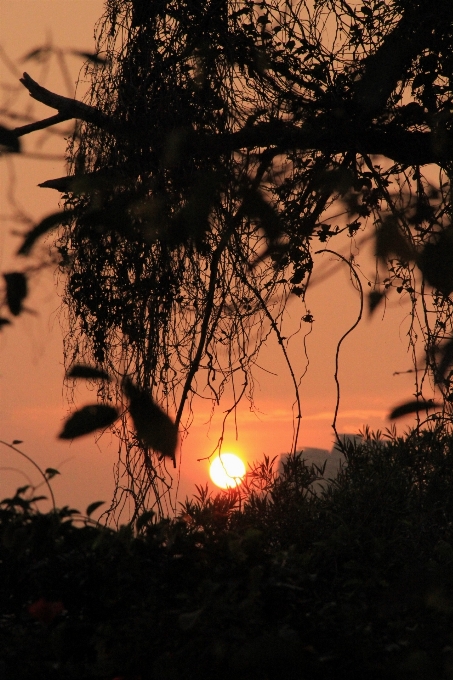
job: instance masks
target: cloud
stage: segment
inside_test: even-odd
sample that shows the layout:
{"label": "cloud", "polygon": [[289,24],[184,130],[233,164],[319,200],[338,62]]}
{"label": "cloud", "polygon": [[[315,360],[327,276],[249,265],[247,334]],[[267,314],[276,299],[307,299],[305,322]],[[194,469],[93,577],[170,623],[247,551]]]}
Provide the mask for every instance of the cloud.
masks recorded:
{"label": "cloud", "polygon": [[[343,411],[340,410],[337,417],[338,420],[350,419],[354,419],[362,421],[367,421],[371,418],[377,418],[381,420],[385,420],[387,416],[388,411],[380,409],[381,410],[373,409],[357,409],[353,410]],[[311,415],[303,416],[303,421],[314,421],[333,420],[334,415],[334,411],[323,411]]]}
{"label": "cloud", "polygon": [[[260,423],[267,425],[273,423],[292,423],[296,415],[291,408],[274,407],[269,404],[269,408],[261,407],[258,411],[252,411],[247,408],[239,407],[237,411],[237,420],[240,425],[245,426],[251,424],[259,426]],[[337,421],[343,421],[346,419],[359,421],[361,424],[372,419],[386,420],[388,409],[361,409],[339,410]],[[224,419],[224,413],[219,410],[212,415],[211,411],[196,409],[194,415],[194,421],[193,426],[198,427],[204,425],[212,418],[211,423],[212,427],[217,425]],[[305,415],[302,408],[302,422],[321,421],[328,421],[332,422],[334,415],[334,410],[325,410],[312,413]],[[230,418],[235,417],[231,413]]]}

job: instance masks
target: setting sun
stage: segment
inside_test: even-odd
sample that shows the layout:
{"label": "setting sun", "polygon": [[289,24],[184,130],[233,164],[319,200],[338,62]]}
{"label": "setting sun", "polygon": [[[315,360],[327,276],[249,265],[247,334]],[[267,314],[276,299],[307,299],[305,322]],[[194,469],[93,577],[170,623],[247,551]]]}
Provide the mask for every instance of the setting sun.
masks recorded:
{"label": "setting sun", "polygon": [[240,457],[235,454],[229,453],[223,453],[214,459],[210,466],[210,477],[215,484],[221,488],[226,489],[233,488],[237,486],[241,483],[246,471],[245,466]]}

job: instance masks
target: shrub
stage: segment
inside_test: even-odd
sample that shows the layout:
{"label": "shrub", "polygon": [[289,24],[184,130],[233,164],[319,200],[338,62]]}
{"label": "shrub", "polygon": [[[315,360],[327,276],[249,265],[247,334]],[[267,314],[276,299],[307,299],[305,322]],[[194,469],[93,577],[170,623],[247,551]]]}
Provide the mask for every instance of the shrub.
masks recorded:
{"label": "shrub", "polygon": [[337,476],[316,493],[313,486],[323,470],[306,464],[301,454],[289,457],[282,475],[276,475],[268,458],[251,472],[241,497],[233,492],[211,496],[201,488],[195,499],[184,503],[179,517],[159,521],[151,512],[114,532],[66,508],[42,514],[22,491],[1,503],[0,518],[0,671],[5,679],[56,679],[170,678],[185,680],[235,677],[244,680],[284,678],[453,678],[453,437],[442,428],[387,441],[370,437],[362,443],[344,447],[345,463]]}

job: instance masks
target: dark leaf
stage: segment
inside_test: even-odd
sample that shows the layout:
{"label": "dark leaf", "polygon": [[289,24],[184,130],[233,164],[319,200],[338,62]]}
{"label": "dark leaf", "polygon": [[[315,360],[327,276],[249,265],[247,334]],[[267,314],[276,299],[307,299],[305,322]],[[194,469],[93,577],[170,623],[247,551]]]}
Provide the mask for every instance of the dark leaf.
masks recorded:
{"label": "dark leaf", "polygon": [[24,440],[20,440],[14,439],[16,440],[13,440],[12,444],[14,445],[18,445],[24,442],[22,441]]}
{"label": "dark leaf", "polygon": [[314,178],[314,186],[320,193],[329,195],[336,193],[344,196],[353,185],[354,187],[355,178],[352,172],[347,168],[340,167],[333,169],[323,169],[317,172]]}
{"label": "dark leaf", "polygon": [[424,401],[417,400],[408,402],[397,407],[392,410],[388,417],[391,420],[399,418],[405,415],[418,412],[424,410],[429,410],[441,407],[441,404],[436,403],[432,400]]}
{"label": "dark leaf", "polygon": [[60,439],[72,439],[92,432],[98,429],[107,427],[113,423],[118,417],[118,410],[110,405],[97,404],[95,405],[88,405],[77,411],[65,422],[64,427],[59,436]]}
{"label": "dark leaf", "polygon": [[418,257],[417,264],[429,284],[446,296],[453,292],[453,228],[451,227],[440,233],[436,240],[427,244]]}
{"label": "dark leaf", "polygon": [[136,530],[138,533],[142,529],[148,524],[152,522],[152,521],[155,516],[155,512],[152,510],[146,510],[137,518],[136,523]]}
{"label": "dark leaf", "polygon": [[22,244],[17,253],[19,255],[28,255],[37,239],[68,219],[73,213],[72,209],[71,211],[62,211],[49,215],[27,233]]}
{"label": "dark leaf", "polygon": [[70,378],[95,379],[105,380],[110,382],[111,378],[108,373],[102,370],[86,365],[76,364],[71,367],[66,376]]}
{"label": "dark leaf", "polygon": [[4,147],[7,152],[14,153],[20,153],[20,142],[14,131],[7,128],[0,124],[0,147]]}
{"label": "dark leaf", "polygon": [[144,445],[149,447],[174,460],[177,442],[177,427],[169,417],[153,400],[149,393],[136,387],[130,379],[126,378],[123,382],[123,390],[126,396],[129,400],[129,411],[135,426],[137,437],[141,440]]}
{"label": "dark leaf", "polygon": [[[306,268],[302,266],[303,267],[296,267],[294,273],[290,279],[290,283],[295,284],[300,284],[306,276],[307,272]],[[303,292],[303,289],[300,290]]]}
{"label": "dark leaf", "polygon": [[15,506],[20,507],[26,510],[30,509],[30,501],[22,499],[18,494],[12,498],[6,498],[1,501],[0,504],[12,507]]}
{"label": "dark leaf", "polygon": [[217,185],[218,181],[214,173],[203,173],[195,182],[188,200],[184,206],[179,211],[172,220],[168,230],[167,236],[172,242],[177,243],[185,242],[188,240],[198,243],[203,240],[204,236],[209,229],[209,216],[211,212],[212,206],[216,199]]}
{"label": "dark leaf", "polygon": [[453,364],[453,338],[447,342],[440,348],[439,353],[441,357],[436,371],[436,382],[441,382],[444,378],[448,368]]}
{"label": "dark leaf", "polygon": [[277,239],[282,234],[282,226],[278,214],[271,204],[266,201],[260,192],[256,191],[249,191],[246,195],[243,201],[243,210],[252,219],[259,221],[260,225],[264,231],[268,240],[273,241]]}
{"label": "dark leaf", "polygon": [[44,47],[35,48],[22,57],[20,61],[24,63],[31,60],[35,60],[41,62],[48,58],[52,49],[44,45]]}
{"label": "dark leaf", "polygon": [[15,272],[11,273],[3,274],[6,284],[6,292],[7,304],[11,313],[15,316],[19,315],[22,310],[22,303],[27,294],[27,281],[26,276],[22,273]]}
{"label": "dark leaf", "polygon": [[97,65],[104,65],[108,63],[108,59],[101,57],[95,53],[91,53],[82,51],[72,50],[72,54],[79,56]]}
{"label": "dark leaf", "polygon": [[60,474],[60,473],[57,469],[51,468],[50,467],[45,470],[45,474],[48,480],[52,479],[55,476]]}
{"label": "dark leaf", "polygon": [[8,319],[4,318],[0,318],[0,329],[5,325],[9,325],[11,323]]}
{"label": "dark leaf", "polygon": [[31,498],[29,502],[32,503],[37,502],[41,500],[47,500],[47,496],[42,495],[40,496],[36,496]]}
{"label": "dark leaf", "polygon": [[104,501],[97,501],[90,504],[89,505],[86,510],[86,516],[89,518],[94,511],[105,503]]}
{"label": "dark leaf", "polygon": [[298,286],[294,286],[291,290],[291,294],[295,295],[299,297],[302,297],[305,291],[306,290],[302,287]]}
{"label": "dark leaf", "polygon": [[415,258],[415,254],[410,245],[404,236],[400,228],[396,219],[391,215],[386,217],[382,220],[381,225],[376,234],[375,251],[375,256],[381,260],[386,261],[391,255],[398,257],[400,261],[405,262],[409,261]]}
{"label": "dark leaf", "polygon": [[370,317],[376,309],[383,300],[385,296],[384,293],[374,290],[369,293],[368,298],[368,303],[369,311]]}

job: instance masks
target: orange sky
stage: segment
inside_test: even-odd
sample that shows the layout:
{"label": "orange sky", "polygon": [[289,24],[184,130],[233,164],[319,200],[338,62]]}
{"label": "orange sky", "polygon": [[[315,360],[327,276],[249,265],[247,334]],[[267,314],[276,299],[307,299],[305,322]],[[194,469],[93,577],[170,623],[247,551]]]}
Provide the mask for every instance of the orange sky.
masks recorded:
{"label": "orange sky", "polygon": [[[58,505],[69,504],[83,510],[92,500],[109,500],[113,486],[112,468],[116,459],[116,444],[108,434],[98,444],[91,435],[71,443],[58,441],[56,436],[70,408],[63,387],[62,331],[59,321],[60,301],[53,288],[51,275],[47,274],[35,282],[33,294],[26,305],[37,313],[23,315],[0,335],[0,439],[10,442],[14,439],[24,440],[23,450],[44,467],[57,467],[63,474],[53,483]],[[395,297],[383,317],[380,312],[370,321],[365,317],[360,326],[345,341],[340,355],[341,403],[337,427],[340,432],[356,432],[367,422],[373,429],[388,427],[386,416],[390,407],[410,398],[413,391],[411,375],[392,376],[394,372],[411,369],[411,359],[407,351],[407,338],[409,305]],[[315,274],[330,261],[336,275],[309,290],[307,304],[315,319],[312,333],[306,339],[310,363],[300,388],[303,415],[299,445],[330,449],[333,438],[331,426],[335,404],[334,361],[336,344],[345,331],[353,324],[359,310],[359,297],[349,281],[348,267],[335,262],[329,254],[317,259]],[[61,49],[93,50],[93,27],[102,10],[103,2],[94,0],[0,0],[0,44],[13,62],[34,48],[50,40]],[[291,380],[275,342],[270,342],[263,350],[255,373],[257,414],[251,413],[246,403],[237,411],[239,438],[236,442],[234,422],[227,425],[224,450],[236,450],[250,463],[265,454],[273,456],[290,449],[293,429]],[[1,207],[0,268],[9,272],[17,266],[11,256],[18,242],[10,233],[12,229],[27,228],[5,218],[15,211],[35,221],[58,208],[59,195],[54,191],[37,188],[38,182],[65,174],[64,165],[59,160],[46,161],[25,157],[7,158],[0,161]],[[209,413],[204,405],[197,405],[194,422],[182,454],[180,500],[194,491],[194,484],[208,482],[207,462],[196,463],[196,459],[208,455],[216,444],[223,415],[219,411],[208,426]],[[18,486],[26,483],[24,473],[37,480],[31,466],[0,446],[0,498],[10,493]],[[46,65],[30,62],[18,67],[54,91],[69,94],[55,57],[46,75]],[[64,141],[56,138],[52,143],[43,133],[35,133],[24,140],[25,151],[36,153],[63,153]],[[32,103],[26,92],[19,94],[2,88],[2,104],[17,96],[16,111],[27,111],[36,119],[52,115],[47,108]],[[289,343],[289,352],[298,378],[305,371],[306,363],[302,341],[304,336],[300,334]],[[305,313],[299,300],[294,298],[288,306],[287,335],[298,325],[300,316]],[[16,86],[17,78],[1,63],[1,83]],[[81,65],[80,59],[67,55],[66,62],[74,80]],[[94,399],[85,388],[80,388],[75,400],[79,406]],[[363,256],[360,260],[363,273],[372,274],[374,262]],[[352,243],[345,238],[345,255]],[[14,209],[11,203],[11,190],[17,203]]]}

